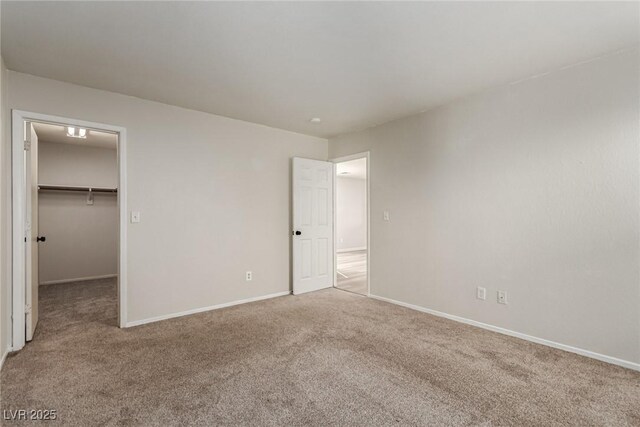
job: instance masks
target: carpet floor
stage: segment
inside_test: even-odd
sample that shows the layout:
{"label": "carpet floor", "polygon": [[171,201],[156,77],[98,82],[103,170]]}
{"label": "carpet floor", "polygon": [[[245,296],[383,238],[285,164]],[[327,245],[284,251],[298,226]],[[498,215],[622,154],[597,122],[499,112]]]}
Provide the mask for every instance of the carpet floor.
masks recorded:
{"label": "carpet floor", "polygon": [[116,327],[116,290],[112,280],[41,287],[41,318],[35,337],[22,351],[9,356],[1,373],[1,409],[57,409],[57,425],[158,425],[432,425],[581,425],[640,425],[640,373],[339,290],[330,289],[299,296],[287,296],[121,330]]}

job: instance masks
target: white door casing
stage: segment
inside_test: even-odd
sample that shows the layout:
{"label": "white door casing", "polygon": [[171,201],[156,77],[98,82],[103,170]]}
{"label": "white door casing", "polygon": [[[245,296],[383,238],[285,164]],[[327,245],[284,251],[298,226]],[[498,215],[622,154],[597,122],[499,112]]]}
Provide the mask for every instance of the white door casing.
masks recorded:
{"label": "white door casing", "polygon": [[330,162],[299,158],[293,158],[292,188],[293,192],[293,291],[295,295],[325,288],[332,287],[334,278],[333,233],[333,185],[334,165]]}

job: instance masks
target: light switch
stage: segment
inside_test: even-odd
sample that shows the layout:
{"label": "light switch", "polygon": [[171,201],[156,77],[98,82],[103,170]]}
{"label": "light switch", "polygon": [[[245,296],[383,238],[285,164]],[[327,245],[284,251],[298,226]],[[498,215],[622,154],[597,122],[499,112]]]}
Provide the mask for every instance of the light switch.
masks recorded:
{"label": "light switch", "polygon": [[140,212],[138,211],[132,211],[131,214],[131,223],[139,223],[140,221]]}
{"label": "light switch", "polygon": [[389,221],[390,219],[389,215],[389,211],[384,211],[383,214],[383,220],[385,221]]}

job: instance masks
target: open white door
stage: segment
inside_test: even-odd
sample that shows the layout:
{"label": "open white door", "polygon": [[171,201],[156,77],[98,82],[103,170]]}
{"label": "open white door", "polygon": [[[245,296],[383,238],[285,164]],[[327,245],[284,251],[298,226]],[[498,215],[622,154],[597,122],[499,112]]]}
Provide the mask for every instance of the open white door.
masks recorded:
{"label": "open white door", "polygon": [[25,226],[26,237],[25,242],[25,309],[26,331],[26,341],[32,341],[38,319],[38,288],[39,284],[38,269],[38,243],[40,239],[38,232],[38,139],[31,122],[27,122],[25,128],[25,144],[28,149],[24,151],[25,157]]}
{"label": "open white door", "polygon": [[333,163],[329,162],[299,158],[293,158],[293,237],[293,294],[300,294],[333,286],[334,273],[333,262]]}

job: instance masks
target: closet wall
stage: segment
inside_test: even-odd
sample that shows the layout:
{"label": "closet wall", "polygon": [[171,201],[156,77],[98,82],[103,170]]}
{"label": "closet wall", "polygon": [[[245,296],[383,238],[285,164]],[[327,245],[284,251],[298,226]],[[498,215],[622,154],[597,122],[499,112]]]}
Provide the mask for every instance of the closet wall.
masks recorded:
{"label": "closet wall", "polygon": [[[93,205],[87,205],[87,193],[54,192],[43,191],[39,192],[39,225],[40,235],[46,236],[47,241],[39,245],[39,276],[41,285],[71,280],[107,276],[117,274],[117,240],[118,222],[117,199],[115,195],[94,193]],[[40,139],[39,150],[39,183],[47,185],[60,185],[106,187],[117,187],[117,151],[112,149],[48,142]]]}

